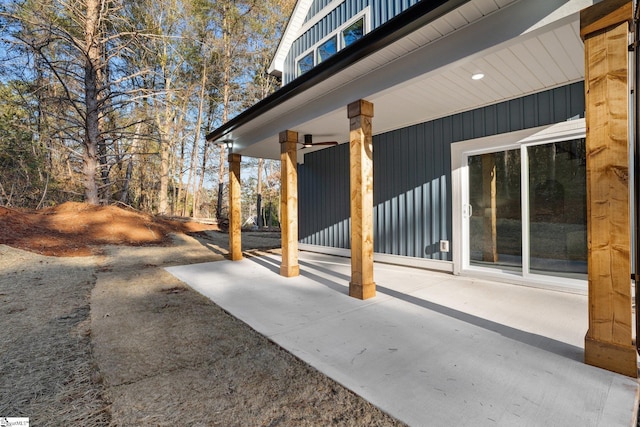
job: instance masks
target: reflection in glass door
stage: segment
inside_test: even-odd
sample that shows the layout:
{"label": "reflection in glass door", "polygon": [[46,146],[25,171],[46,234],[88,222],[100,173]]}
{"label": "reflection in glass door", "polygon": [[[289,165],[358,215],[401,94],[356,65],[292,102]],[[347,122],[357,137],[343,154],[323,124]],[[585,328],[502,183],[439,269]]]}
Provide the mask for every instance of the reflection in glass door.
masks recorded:
{"label": "reflection in glass door", "polygon": [[521,172],[520,149],[468,156],[469,196],[469,220],[470,264],[478,266],[492,266],[504,269],[522,271],[522,226],[521,203]]}
{"label": "reflection in glass door", "polygon": [[529,246],[530,273],[551,274],[555,276],[578,277],[587,273],[586,183],[586,155],[584,138],[547,144],[527,147],[529,195],[528,199],[530,239]]}
{"label": "reflection in glass door", "polygon": [[468,237],[468,262],[471,267],[488,267],[505,271],[518,272],[525,276],[531,274],[583,278],[587,271],[586,200],[586,159],[584,138],[552,143],[522,146],[514,149],[467,156],[468,176],[468,198],[466,210]]}

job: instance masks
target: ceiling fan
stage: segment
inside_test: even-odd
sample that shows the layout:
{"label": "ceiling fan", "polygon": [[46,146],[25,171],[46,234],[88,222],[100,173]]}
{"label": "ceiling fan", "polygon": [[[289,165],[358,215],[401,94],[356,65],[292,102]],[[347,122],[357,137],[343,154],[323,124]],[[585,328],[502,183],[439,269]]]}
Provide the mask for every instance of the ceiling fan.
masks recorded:
{"label": "ceiling fan", "polygon": [[313,139],[311,134],[305,134],[304,136],[304,140],[301,144],[303,145],[303,148],[311,148],[311,147],[324,145],[325,146],[333,146],[338,144],[338,142],[337,141],[333,141],[313,142]]}

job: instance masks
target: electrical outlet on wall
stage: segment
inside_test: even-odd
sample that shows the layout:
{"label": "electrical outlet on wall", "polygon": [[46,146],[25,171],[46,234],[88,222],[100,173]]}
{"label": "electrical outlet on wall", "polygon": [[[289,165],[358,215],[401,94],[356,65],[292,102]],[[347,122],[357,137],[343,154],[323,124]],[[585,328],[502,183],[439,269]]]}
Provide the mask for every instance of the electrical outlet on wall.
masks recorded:
{"label": "electrical outlet on wall", "polygon": [[440,252],[449,252],[449,241],[447,240],[440,240]]}

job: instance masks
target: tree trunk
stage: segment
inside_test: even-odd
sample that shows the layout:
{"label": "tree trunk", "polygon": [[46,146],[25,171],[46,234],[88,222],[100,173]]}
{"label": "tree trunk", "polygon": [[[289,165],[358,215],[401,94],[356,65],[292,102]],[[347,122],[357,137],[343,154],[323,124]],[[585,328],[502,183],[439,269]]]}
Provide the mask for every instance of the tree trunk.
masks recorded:
{"label": "tree trunk", "polygon": [[[170,141],[171,124],[175,114],[172,110],[172,80],[168,73],[166,61],[162,64],[164,83],[164,88],[166,92],[165,99],[165,104],[163,117],[160,121],[162,125],[160,132],[161,141],[160,142],[161,147],[160,184],[158,202],[158,214],[167,214],[168,207],[169,176],[172,145]],[[166,40],[163,45],[163,49],[164,53],[163,58],[168,58],[168,49]]]}
{"label": "tree trunk", "polygon": [[167,214],[168,203],[167,194],[168,194],[169,174],[170,146],[166,135],[162,135],[161,148],[160,182],[158,214]]}
{"label": "tree trunk", "polygon": [[[231,37],[230,25],[228,15],[229,11],[227,6],[225,6],[223,20],[223,48],[224,52],[223,67],[223,99],[222,124],[226,123],[228,119],[230,104],[230,95],[232,55]],[[225,146],[221,144],[220,157],[220,164],[218,176],[218,197],[216,218],[221,219],[223,197],[224,179],[225,175],[226,151]]]}
{"label": "tree trunk", "polygon": [[[186,189],[184,197],[184,203],[185,217],[188,213],[187,208],[189,205],[188,201],[189,191],[192,187],[191,184],[193,179],[195,183],[196,164],[198,161],[198,147],[197,140],[194,139],[192,147],[188,176],[187,182],[185,187]],[[193,204],[193,197],[192,199],[192,206]],[[195,197],[195,194],[192,196]]]}
{"label": "tree trunk", "polygon": [[[194,149],[197,149],[201,134],[202,120],[202,116],[204,108],[206,82],[207,78],[207,63],[206,59],[203,63],[201,85],[197,115],[194,143]],[[194,176],[193,204],[192,209],[194,218],[197,217],[199,208],[199,196],[202,189],[204,179],[206,162],[206,151],[207,143],[205,140],[203,151],[203,155],[202,168],[199,180]],[[195,162],[194,164],[194,174],[195,172]]]}
{"label": "tree trunk", "polygon": [[[111,189],[110,173],[111,165],[108,156],[107,142],[105,139],[107,121],[104,118],[105,112],[111,110],[108,97],[104,97],[98,94],[100,108],[98,114],[98,127],[99,131],[98,148],[99,171],[101,179],[101,188],[99,194],[102,204],[109,204]],[[96,70],[97,81],[99,86],[104,86],[109,80],[105,48],[104,44],[100,43],[99,48],[100,60],[100,64],[105,64]],[[115,142],[118,138],[114,138],[114,149],[115,147]],[[116,164],[119,159],[115,158]]]}
{"label": "tree trunk", "polygon": [[99,0],[87,0],[86,5],[85,38],[85,45],[86,53],[84,77],[86,112],[83,163],[83,170],[85,198],[86,202],[95,205],[99,204],[98,191],[96,180],[96,174],[98,170],[98,163],[97,154],[100,136],[98,90],[98,70],[101,59],[99,45],[98,46],[100,4]]}
{"label": "tree trunk", "polygon": [[[178,160],[177,170],[179,171],[179,175],[182,176],[182,171],[184,170],[185,156],[185,141],[182,137],[180,140],[180,151],[179,149],[180,156]],[[175,201],[174,203],[182,201],[183,193],[183,179],[179,179],[177,185],[177,189],[175,193]],[[180,206],[176,207],[176,210],[179,210],[181,216],[185,216],[185,205]]]}
{"label": "tree trunk", "polygon": [[199,213],[199,207],[202,203],[202,199],[204,182],[207,162],[208,158],[208,154],[209,142],[205,140],[203,148],[203,156],[201,166],[202,167],[200,175],[199,180],[195,193],[197,195],[198,209]]}
{"label": "tree trunk", "polygon": [[[171,213],[179,212],[180,217],[185,215],[186,207],[184,203],[180,206],[178,205],[182,202],[183,186],[183,180],[181,179],[184,168],[185,160],[185,138],[177,138],[180,142],[179,158],[173,161],[178,163],[173,167],[180,179],[177,180],[177,185],[173,185],[173,197],[171,203]],[[186,108],[187,110],[188,99],[185,98],[182,108],[182,113],[176,123],[173,133],[178,136],[179,129],[183,129],[183,124]]]}
{"label": "tree trunk", "polygon": [[130,159],[128,163],[123,186],[120,199],[120,202],[127,204],[128,202],[128,196],[129,186],[132,174],[133,166],[133,159]]}

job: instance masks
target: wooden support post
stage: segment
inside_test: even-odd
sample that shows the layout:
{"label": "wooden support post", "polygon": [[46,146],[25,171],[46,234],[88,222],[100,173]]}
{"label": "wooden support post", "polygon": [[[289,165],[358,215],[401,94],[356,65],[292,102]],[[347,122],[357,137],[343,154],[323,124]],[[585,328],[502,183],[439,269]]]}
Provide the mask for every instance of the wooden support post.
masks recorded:
{"label": "wooden support post", "polygon": [[241,190],[240,171],[241,155],[232,153],[228,155],[229,169],[229,258],[234,261],[242,259],[241,234]]}
{"label": "wooden support post", "polygon": [[497,194],[496,181],[496,165],[494,153],[490,153],[481,155],[482,163],[482,179],[484,215],[483,252],[483,261],[494,263],[498,262],[497,239],[497,202],[496,198]]}
{"label": "wooden support post", "polygon": [[589,281],[589,329],[585,338],[585,363],[633,377],[638,375],[636,350],[632,342],[632,311],[630,269],[630,250],[628,121],[629,113],[628,62],[629,24],[632,18],[632,2],[628,0],[606,0],[581,11],[581,35],[585,44],[585,82],[587,138],[586,142],[587,170],[588,277]]}
{"label": "wooden support post", "polygon": [[373,104],[365,100],[358,100],[348,105],[348,117],[350,121],[350,159],[351,233],[351,280],[349,288],[349,295],[356,298],[363,299],[374,297],[376,293],[373,277],[373,165],[372,128]]}
{"label": "wooden support post", "polygon": [[299,276],[298,252],[298,202],[297,179],[297,147],[298,133],[293,131],[285,130],[279,134],[279,139],[281,150],[281,200],[280,204],[281,208],[281,234],[282,260],[280,268],[280,275],[287,277]]}

